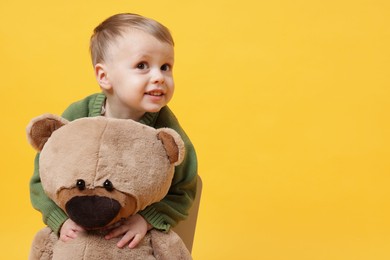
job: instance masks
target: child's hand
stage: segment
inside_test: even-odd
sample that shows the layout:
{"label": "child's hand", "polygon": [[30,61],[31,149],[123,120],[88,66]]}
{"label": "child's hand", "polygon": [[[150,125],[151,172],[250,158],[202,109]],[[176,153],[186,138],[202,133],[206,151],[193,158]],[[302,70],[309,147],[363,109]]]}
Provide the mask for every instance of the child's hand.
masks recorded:
{"label": "child's hand", "polygon": [[125,234],[122,238],[116,245],[120,248],[124,247],[129,242],[129,248],[135,248],[138,244],[144,237],[149,229],[153,228],[141,215],[137,214],[131,216],[124,221],[123,224],[113,230],[104,238],[109,239]]}
{"label": "child's hand", "polygon": [[64,242],[74,239],[77,237],[77,233],[82,232],[85,230],[80,226],[70,219],[67,219],[63,224],[60,230],[60,240],[62,240]]}

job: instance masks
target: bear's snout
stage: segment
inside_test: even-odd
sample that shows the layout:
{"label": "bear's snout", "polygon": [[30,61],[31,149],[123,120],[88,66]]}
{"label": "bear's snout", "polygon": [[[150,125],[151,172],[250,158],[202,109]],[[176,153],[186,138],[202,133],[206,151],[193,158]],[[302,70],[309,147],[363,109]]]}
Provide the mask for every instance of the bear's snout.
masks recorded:
{"label": "bear's snout", "polygon": [[99,196],[94,196],[78,196],[74,197],[67,202],[65,206],[66,211],[69,217],[75,222],[79,225],[87,229],[96,229],[104,227],[110,223],[117,215],[119,212],[121,207],[119,202],[113,199],[107,197]]}

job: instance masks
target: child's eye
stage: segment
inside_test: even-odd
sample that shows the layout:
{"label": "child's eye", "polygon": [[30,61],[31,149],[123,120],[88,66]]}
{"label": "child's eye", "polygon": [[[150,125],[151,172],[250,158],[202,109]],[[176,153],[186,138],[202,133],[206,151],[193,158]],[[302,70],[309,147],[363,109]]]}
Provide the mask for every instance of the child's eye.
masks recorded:
{"label": "child's eye", "polygon": [[147,63],[143,62],[138,64],[137,63],[137,67],[136,65],[137,69],[141,69],[141,70],[145,69],[149,68],[148,67]]}
{"label": "child's eye", "polygon": [[169,64],[165,64],[161,66],[161,70],[163,71],[167,71],[171,70],[171,66]]}

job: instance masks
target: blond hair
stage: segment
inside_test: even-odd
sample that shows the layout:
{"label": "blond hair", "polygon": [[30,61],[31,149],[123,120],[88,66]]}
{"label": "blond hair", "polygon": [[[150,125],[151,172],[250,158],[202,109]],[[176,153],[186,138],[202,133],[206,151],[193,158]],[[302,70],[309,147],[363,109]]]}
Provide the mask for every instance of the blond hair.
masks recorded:
{"label": "blond hair", "polygon": [[132,29],[140,30],[153,36],[162,42],[164,42],[174,46],[174,42],[171,34],[168,28],[153,19],[147,18],[137,14],[127,13],[120,13],[122,14],[117,14],[110,17],[105,20],[95,28],[90,40],[90,52],[93,65],[96,65],[97,63],[104,62],[107,57],[107,50],[111,44],[115,42],[116,39],[124,34],[127,30]]}

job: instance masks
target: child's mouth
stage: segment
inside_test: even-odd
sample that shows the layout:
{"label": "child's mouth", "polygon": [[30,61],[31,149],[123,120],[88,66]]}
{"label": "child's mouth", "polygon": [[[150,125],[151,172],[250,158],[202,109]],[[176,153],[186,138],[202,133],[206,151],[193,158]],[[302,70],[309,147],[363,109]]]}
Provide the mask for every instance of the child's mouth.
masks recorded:
{"label": "child's mouth", "polygon": [[146,92],[147,95],[154,96],[162,96],[165,94],[161,91],[149,91],[151,92]]}

